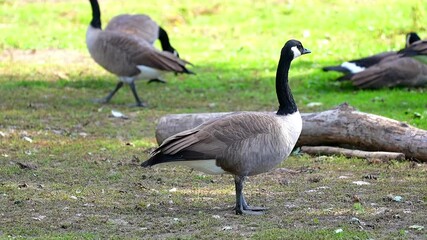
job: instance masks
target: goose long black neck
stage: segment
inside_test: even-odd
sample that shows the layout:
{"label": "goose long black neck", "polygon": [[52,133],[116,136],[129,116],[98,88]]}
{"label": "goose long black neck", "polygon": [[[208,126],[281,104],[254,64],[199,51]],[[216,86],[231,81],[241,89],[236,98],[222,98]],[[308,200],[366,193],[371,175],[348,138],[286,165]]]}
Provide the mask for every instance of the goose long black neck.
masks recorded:
{"label": "goose long black neck", "polygon": [[279,108],[276,114],[279,115],[286,115],[291,114],[298,111],[297,107],[290,89],[288,82],[288,73],[291,65],[292,57],[286,56],[287,55],[282,55],[279,61],[278,68],[276,74],[276,91],[279,104]]}
{"label": "goose long black neck", "polygon": [[163,28],[159,26],[159,35],[158,37],[161,44],[163,50],[166,51],[173,53],[175,52],[175,49],[171,46],[167,33]]}
{"label": "goose long black neck", "polygon": [[90,23],[91,26],[95,28],[101,29],[101,15],[99,5],[97,0],[90,0],[90,2],[92,10],[92,19]]}

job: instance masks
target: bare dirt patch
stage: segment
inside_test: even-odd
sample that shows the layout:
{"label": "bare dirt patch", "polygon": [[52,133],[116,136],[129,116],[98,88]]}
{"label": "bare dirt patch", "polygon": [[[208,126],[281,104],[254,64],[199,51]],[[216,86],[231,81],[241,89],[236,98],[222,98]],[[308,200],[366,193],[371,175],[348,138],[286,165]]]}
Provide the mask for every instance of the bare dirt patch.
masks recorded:
{"label": "bare dirt patch", "polygon": [[3,51],[0,55],[0,61],[5,62],[13,62],[17,63],[21,62],[39,64],[56,64],[60,65],[75,64],[80,64],[93,63],[93,61],[88,54],[83,54],[82,52],[74,50],[54,49],[33,49],[29,50],[13,49],[8,49]]}

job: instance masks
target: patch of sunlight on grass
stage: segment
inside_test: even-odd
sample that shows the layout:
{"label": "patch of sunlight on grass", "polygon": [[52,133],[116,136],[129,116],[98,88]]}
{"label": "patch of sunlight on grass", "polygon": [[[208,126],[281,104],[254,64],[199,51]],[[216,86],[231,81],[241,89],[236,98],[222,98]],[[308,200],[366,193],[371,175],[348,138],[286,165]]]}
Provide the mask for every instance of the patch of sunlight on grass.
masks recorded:
{"label": "patch of sunlight on grass", "polygon": [[154,144],[151,140],[147,140],[145,139],[143,140],[133,140],[132,143],[136,147],[148,148],[152,147],[156,147],[158,145]]}

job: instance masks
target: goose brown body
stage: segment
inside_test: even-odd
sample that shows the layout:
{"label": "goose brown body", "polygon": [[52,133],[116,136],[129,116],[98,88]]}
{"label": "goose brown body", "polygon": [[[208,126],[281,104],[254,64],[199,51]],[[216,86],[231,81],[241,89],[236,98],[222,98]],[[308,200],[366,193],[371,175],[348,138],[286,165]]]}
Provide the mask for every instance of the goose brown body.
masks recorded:
{"label": "goose brown body", "polygon": [[157,50],[148,41],[142,41],[135,37],[125,35],[119,32],[109,31],[103,31],[99,29],[95,29],[89,26],[88,34],[87,39],[87,46],[92,57],[97,63],[110,72],[121,77],[130,77],[139,75],[141,72],[138,66],[145,66],[162,71],[170,71],[180,73],[188,72],[184,66],[188,63],[169,52]]}
{"label": "goose brown body", "polygon": [[[129,84],[136,101],[136,106],[144,107],[146,104],[142,102],[137,93],[134,81],[138,79],[145,79],[151,81],[166,82],[160,78],[164,72],[184,73],[193,74],[184,66],[190,62],[179,58],[177,53],[174,48],[170,45],[167,33],[155,23],[147,16],[143,15],[120,15],[103,31],[101,27],[101,15],[98,0],[89,0],[92,8],[92,19],[86,33],[86,43],[90,54],[95,61],[106,70],[118,76],[120,81],[109,95],[99,101],[103,103],[108,102],[123,85],[123,83]],[[159,38],[165,51],[160,51],[153,46],[153,41]]]}
{"label": "goose brown body", "polygon": [[263,208],[249,207],[243,196],[243,184],[246,177],[266,172],[272,169],[289,156],[299,137],[302,127],[302,120],[288,84],[288,73],[292,59],[311,52],[304,48],[298,40],[289,40],[282,49],[276,75],[276,92],[279,104],[279,108],[276,114],[271,114],[255,112],[240,112],[227,115],[207,122],[197,127],[174,135],[168,138],[157,148],[153,151],[151,157],[142,164],[143,168],[163,163],[176,163],[186,165],[209,174],[219,174],[226,173],[234,175],[236,192],[236,214],[257,214]]}
{"label": "goose brown body", "polygon": [[[302,123],[299,111],[285,118],[273,114],[254,112],[241,112],[227,115],[227,116],[203,124],[195,128],[170,137],[163,142],[153,153],[153,157],[157,154],[164,155],[175,155],[175,161],[186,160],[199,160],[203,159],[215,161],[215,165],[222,169],[219,173],[227,173],[235,175],[250,176],[269,171],[289,156],[301,132],[302,127]],[[194,167],[198,170],[210,173],[208,169],[204,169],[201,167]],[[152,163],[157,160],[154,157]]]}
{"label": "goose brown body", "polygon": [[[398,58],[394,60],[386,61],[373,66],[370,68],[360,73],[352,75],[349,80],[351,81],[354,86],[364,89],[375,89],[387,87],[421,87],[427,85],[427,65],[416,58],[408,57],[404,57],[402,58]],[[425,59],[427,61],[427,55]]]}
{"label": "goose brown body", "polygon": [[113,31],[122,33],[130,36],[134,36],[139,39],[143,39],[148,42],[152,44],[158,39],[159,33],[159,25],[154,21],[147,15],[143,14],[137,14],[133,15],[129,14],[121,14],[111,19],[105,29],[105,31]]}
{"label": "goose brown body", "polygon": [[411,48],[416,45],[420,44],[422,41],[418,35],[414,31],[406,34],[405,48],[399,51],[392,51],[384,52],[363,58],[349,61],[336,66],[329,66],[321,68],[325,71],[335,71],[344,73],[344,75],[336,79],[342,81],[350,80],[354,86],[361,88],[375,88],[399,86],[420,86],[425,84],[423,78],[424,74],[422,68],[425,68],[417,62],[405,57],[403,58],[401,52]]}
{"label": "goose brown body", "polygon": [[350,75],[348,79],[355,86],[359,88],[367,88],[374,89],[386,87],[394,87],[398,86],[411,87],[419,87],[427,85],[427,41],[423,40],[414,43],[410,46],[397,52],[397,53],[382,60],[378,63],[368,68],[362,72]]}

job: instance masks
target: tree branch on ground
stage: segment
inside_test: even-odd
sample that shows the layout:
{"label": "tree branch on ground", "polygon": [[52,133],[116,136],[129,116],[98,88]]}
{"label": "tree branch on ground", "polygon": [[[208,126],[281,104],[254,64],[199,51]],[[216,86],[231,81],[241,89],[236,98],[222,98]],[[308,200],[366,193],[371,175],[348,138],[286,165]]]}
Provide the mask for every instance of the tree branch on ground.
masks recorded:
{"label": "tree branch on ground", "polygon": [[[413,127],[405,123],[388,118],[358,111],[344,103],[333,109],[320,112],[310,113],[302,113],[303,125],[302,132],[296,146],[335,146],[367,151],[380,151],[402,153],[405,155],[406,159],[427,162],[427,131]],[[179,132],[195,127],[207,121],[230,113],[224,112],[220,113],[177,114],[166,115],[160,118],[156,130],[156,137],[158,144],[168,137]]]}

